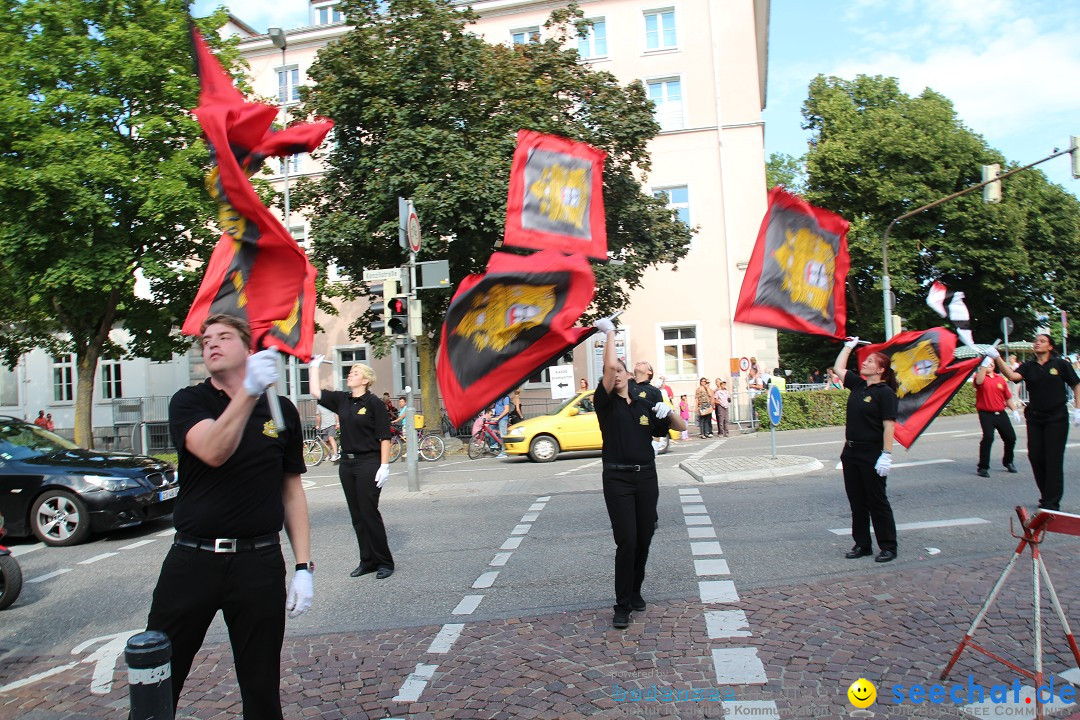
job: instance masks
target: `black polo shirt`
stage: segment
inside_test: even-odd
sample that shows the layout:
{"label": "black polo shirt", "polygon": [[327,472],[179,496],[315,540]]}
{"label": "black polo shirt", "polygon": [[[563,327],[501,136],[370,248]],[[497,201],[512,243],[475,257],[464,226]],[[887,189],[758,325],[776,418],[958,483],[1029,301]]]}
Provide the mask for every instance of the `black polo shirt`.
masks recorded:
{"label": "black polo shirt", "polygon": [[1062,357],[1052,357],[1044,365],[1035,360],[1024,361],[1015,371],[1023,377],[1029,396],[1027,410],[1033,411],[1048,415],[1064,415],[1067,398],[1066,386],[1073,387],[1080,383],[1080,379],[1069,362]]}
{"label": "black polo shirt", "polygon": [[849,371],[845,374],[844,386],[851,391],[848,399],[846,417],[846,439],[857,442],[883,443],[884,431],[884,421],[889,420],[895,421],[897,417],[898,401],[895,391],[882,382],[869,385],[857,372]]}
{"label": "black polo shirt", "polygon": [[362,396],[356,397],[349,392],[323,390],[318,403],[338,414],[341,430],[339,440],[342,452],[364,456],[379,455],[382,440],[390,440],[390,415],[385,403],[371,392],[365,392]]}
{"label": "black polo shirt", "polygon": [[[665,397],[661,390],[648,382],[636,384],[635,392],[634,396],[647,402],[650,408],[654,407],[657,402],[665,402]],[[660,432],[656,437],[662,436],[665,432]]]}
{"label": "black polo shirt", "polygon": [[265,395],[259,398],[244,429],[238,448],[220,467],[211,467],[185,448],[186,434],[200,421],[219,418],[230,402],[230,397],[207,379],[204,383],[181,389],[171,399],[169,410],[170,433],[179,455],[179,492],[173,515],[174,526],[178,531],[202,538],[251,538],[278,532],[283,528],[282,482],[285,474],[304,474],[302,427],[296,407],[286,398],[279,398],[286,429],[280,432],[275,429]]}
{"label": "black polo shirt", "polygon": [[608,393],[600,382],[593,396],[598,421],[602,436],[602,458],[604,463],[652,465],[656,459],[651,443],[652,437],[665,434],[670,426],[669,419],[657,420],[652,413],[653,402],[647,399],[648,393],[642,396],[642,387],[630,380],[628,389],[631,402],[627,402],[617,395]]}

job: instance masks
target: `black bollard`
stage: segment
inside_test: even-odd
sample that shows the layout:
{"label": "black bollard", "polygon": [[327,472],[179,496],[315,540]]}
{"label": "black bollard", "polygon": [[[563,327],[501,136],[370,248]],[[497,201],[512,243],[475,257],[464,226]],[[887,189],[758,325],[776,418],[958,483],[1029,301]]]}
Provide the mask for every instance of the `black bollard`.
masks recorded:
{"label": "black bollard", "polygon": [[125,659],[128,666],[130,709],[129,720],[173,720],[173,711],[171,681],[171,645],[166,635],[156,631],[145,631],[129,638],[125,651]]}

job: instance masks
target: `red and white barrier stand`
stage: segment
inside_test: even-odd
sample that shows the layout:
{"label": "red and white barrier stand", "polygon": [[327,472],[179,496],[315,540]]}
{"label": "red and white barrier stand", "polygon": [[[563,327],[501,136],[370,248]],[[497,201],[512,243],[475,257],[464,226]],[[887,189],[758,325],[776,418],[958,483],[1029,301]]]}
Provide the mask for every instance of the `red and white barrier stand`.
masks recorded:
{"label": "red and white barrier stand", "polygon": [[[1001,663],[1034,682],[1037,688],[1043,686],[1042,647],[1041,583],[1045,582],[1051,606],[1057,615],[1075,660],[1080,668],[1080,652],[1045,565],[1040,555],[1040,544],[1048,532],[1080,536],[1080,515],[1042,509],[1032,516],[1023,506],[1017,506],[1015,510],[1020,522],[1023,534],[1019,536],[1013,529],[1013,524],[1010,519],[1010,533],[1020,540],[1016,550],[948,663],[939,677],[945,681],[963,651],[969,647]],[[1025,550],[1031,548],[1032,563],[1034,626],[1034,672],[1022,668],[973,642],[972,637],[1000,592],[1008,576]],[[1036,709],[1036,718],[1043,719],[1043,704],[1037,691],[1035,695]]]}

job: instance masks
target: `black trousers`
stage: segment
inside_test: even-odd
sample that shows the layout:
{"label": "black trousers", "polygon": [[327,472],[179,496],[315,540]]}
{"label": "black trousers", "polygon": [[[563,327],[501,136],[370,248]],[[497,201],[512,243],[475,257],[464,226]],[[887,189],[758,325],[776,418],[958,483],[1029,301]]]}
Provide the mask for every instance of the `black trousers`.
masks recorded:
{"label": "black trousers", "polygon": [[698,419],[699,432],[703,436],[713,433],[712,416],[710,415],[703,415],[699,414]]}
{"label": "black trousers", "polygon": [[615,584],[616,608],[631,611],[631,598],[636,594],[640,594],[657,515],[658,483],[655,467],[640,472],[603,470],[603,485],[604,497],[616,545],[615,568]]}
{"label": "black trousers", "polygon": [[384,522],[378,507],[381,489],[376,486],[375,476],[381,464],[378,458],[372,459],[343,459],[339,466],[339,476],[343,489],[360,552],[360,566],[368,572],[384,567],[394,569],[394,562],[389,547]]}
{"label": "black trousers", "polygon": [[1028,440],[1029,459],[1040,495],[1039,508],[1059,510],[1064,488],[1063,483],[1063,464],[1064,452],[1068,434],[1068,417],[1050,420],[1037,420],[1030,411],[1026,420]]}
{"label": "black trousers", "polygon": [[218,553],[173,545],[164,561],[153,597],[146,629],[166,633],[172,645],[171,665],[173,700],[175,708],[194,658],[217,611],[221,609],[228,629],[243,706],[244,720],[282,720],[280,693],[280,658],[285,626],[285,566],[280,546],[235,553]]}
{"label": "black trousers", "polygon": [[865,548],[873,548],[870,530],[871,520],[880,550],[897,551],[897,534],[893,513],[886,494],[886,478],[879,476],[874,468],[881,451],[875,451],[871,454],[846,448],[841,455],[845,487],[852,515],[852,536],[856,545]]}
{"label": "black trousers", "polygon": [[1014,458],[1014,450],[1016,442],[1016,434],[1005,412],[978,411],[982,434],[982,438],[980,442],[978,469],[988,470],[990,465],[990,454],[995,431],[999,434],[1004,444],[1003,465],[1013,464]]}

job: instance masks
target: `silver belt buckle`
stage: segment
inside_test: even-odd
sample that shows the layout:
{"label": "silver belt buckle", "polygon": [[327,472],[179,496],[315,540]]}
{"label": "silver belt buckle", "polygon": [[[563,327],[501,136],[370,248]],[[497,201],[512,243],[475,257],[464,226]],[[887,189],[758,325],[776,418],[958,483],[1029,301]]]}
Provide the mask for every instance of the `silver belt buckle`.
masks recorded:
{"label": "silver belt buckle", "polygon": [[234,538],[219,538],[214,540],[214,553],[236,553],[236,544],[237,540]]}

